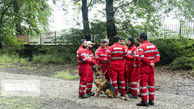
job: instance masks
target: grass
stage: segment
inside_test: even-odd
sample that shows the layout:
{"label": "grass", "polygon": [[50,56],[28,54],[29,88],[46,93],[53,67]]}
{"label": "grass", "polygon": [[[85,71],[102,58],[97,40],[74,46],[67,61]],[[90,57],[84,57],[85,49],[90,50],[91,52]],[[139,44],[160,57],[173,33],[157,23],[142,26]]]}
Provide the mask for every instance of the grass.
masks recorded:
{"label": "grass", "polygon": [[33,55],[32,62],[33,63],[49,64],[62,64],[60,65],[67,63],[71,63],[75,62],[76,59],[75,56],[74,56],[70,54],[59,54],[61,55],[57,54],[59,55],[52,53],[54,54],[44,54],[40,55],[42,54],[38,55]]}
{"label": "grass", "polygon": [[9,54],[0,54],[0,64],[12,64],[16,63],[22,65],[28,64],[27,63],[27,59],[21,58],[20,59],[18,55],[15,55],[11,54],[13,55]]}
{"label": "grass", "polygon": [[43,106],[40,101],[42,101],[37,97],[33,98],[35,97],[7,97],[1,96],[0,99],[0,108],[3,109],[38,109],[42,107]]}
{"label": "grass", "polygon": [[54,74],[53,77],[56,78],[67,80],[76,79],[79,77],[78,74],[74,75],[70,74],[69,70],[65,70],[67,71],[61,71]]}

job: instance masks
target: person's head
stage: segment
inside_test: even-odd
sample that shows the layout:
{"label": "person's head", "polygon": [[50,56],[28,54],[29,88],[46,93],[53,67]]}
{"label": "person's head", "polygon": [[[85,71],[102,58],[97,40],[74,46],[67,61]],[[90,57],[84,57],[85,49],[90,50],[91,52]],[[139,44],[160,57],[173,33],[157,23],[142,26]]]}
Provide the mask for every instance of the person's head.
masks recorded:
{"label": "person's head", "polygon": [[141,43],[139,38],[136,38],[136,42],[139,46]]}
{"label": "person's head", "polygon": [[87,48],[89,48],[89,49],[93,47],[94,43],[90,42],[92,41],[87,41]]}
{"label": "person's head", "polygon": [[124,38],[120,38],[120,45],[124,46],[125,44],[125,39]]}
{"label": "person's head", "polygon": [[106,43],[106,46],[110,45],[109,44],[109,39],[105,39]]}
{"label": "person's head", "polygon": [[134,38],[130,37],[129,37],[127,42],[128,44],[128,46],[129,48],[135,44]]}
{"label": "person's head", "polygon": [[109,45],[107,45],[107,40],[106,42],[103,38],[100,42],[100,46],[104,48]]}
{"label": "person's head", "polygon": [[85,49],[87,46],[87,40],[85,39],[81,39],[81,44]]}
{"label": "person's head", "polygon": [[147,39],[147,34],[144,32],[140,34],[139,38],[141,42],[148,40]]}
{"label": "person's head", "polygon": [[114,43],[119,43],[120,39],[120,37],[118,36],[114,36],[113,39]]}

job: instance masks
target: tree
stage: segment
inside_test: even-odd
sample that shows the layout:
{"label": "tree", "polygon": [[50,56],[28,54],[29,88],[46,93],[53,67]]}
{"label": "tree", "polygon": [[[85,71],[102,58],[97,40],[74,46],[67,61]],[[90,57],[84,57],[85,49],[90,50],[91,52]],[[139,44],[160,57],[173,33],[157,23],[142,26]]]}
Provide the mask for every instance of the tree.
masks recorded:
{"label": "tree", "polygon": [[47,0],[5,0],[1,0],[0,3],[0,36],[1,42],[5,43],[10,42],[6,40],[8,39],[12,40],[14,37],[12,36],[16,36],[18,35],[23,34],[30,35],[28,34],[35,35],[40,34],[44,31],[47,31],[48,29],[48,18],[50,14],[50,9],[47,3]]}
{"label": "tree", "polygon": [[108,37],[111,41],[112,43],[112,37],[116,35],[117,33],[115,22],[115,20],[114,13],[115,15],[113,4],[113,0],[106,0],[106,13],[107,27],[107,35]]}
{"label": "tree", "polygon": [[82,0],[82,12],[83,26],[83,30],[85,37],[87,40],[91,40],[90,27],[89,26],[88,13],[88,9],[87,0]]}
{"label": "tree", "polygon": [[[174,13],[178,17],[182,16],[184,18],[190,19],[194,16],[194,12],[193,7],[194,1],[192,0],[186,0],[188,1],[182,0],[170,0],[166,1],[160,0],[116,0],[106,0],[106,17],[110,19],[108,20],[107,21],[107,34],[110,39],[114,36],[115,32],[119,35],[126,37],[130,36],[137,37],[138,34],[143,31],[153,33],[151,34],[156,35],[158,34],[160,30],[161,22],[165,16],[167,16],[170,12]],[[114,29],[116,24],[116,30]],[[110,18],[111,19],[113,20],[111,22]]]}

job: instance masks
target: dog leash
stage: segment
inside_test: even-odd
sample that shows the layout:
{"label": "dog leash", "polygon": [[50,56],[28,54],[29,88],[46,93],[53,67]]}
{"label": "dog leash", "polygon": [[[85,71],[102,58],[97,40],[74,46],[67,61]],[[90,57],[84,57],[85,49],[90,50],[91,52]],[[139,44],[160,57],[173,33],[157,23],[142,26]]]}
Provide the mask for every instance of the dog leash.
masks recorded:
{"label": "dog leash", "polygon": [[103,76],[107,73],[108,69],[106,69],[105,74],[104,72]]}

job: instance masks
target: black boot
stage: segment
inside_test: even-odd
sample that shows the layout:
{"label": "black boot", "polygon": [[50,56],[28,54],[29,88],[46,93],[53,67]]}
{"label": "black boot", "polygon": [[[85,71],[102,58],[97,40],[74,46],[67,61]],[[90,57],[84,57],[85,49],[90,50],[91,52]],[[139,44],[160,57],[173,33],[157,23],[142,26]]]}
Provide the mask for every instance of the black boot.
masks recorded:
{"label": "black boot", "polygon": [[141,97],[141,94],[139,94],[138,97]]}
{"label": "black boot", "polygon": [[138,99],[138,96],[135,96],[131,94],[128,95],[129,98]]}
{"label": "black boot", "polygon": [[87,94],[90,96],[94,96],[96,94],[92,92],[91,92]]}
{"label": "black boot", "polygon": [[149,105],[154,106],[154,100],[149,100]]}
{"label": "black boot", "polygon": [[82,99],[89,98],[90,96],[86,94],[84,95],[79,95],[79,98]]}
{"label": "black boot", "polygon": [[140,106],[148,106],[148,103],[146,102],[142,102],[142,101],[139,103],[135,105]]}

